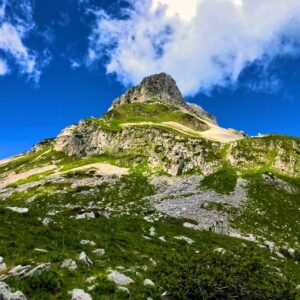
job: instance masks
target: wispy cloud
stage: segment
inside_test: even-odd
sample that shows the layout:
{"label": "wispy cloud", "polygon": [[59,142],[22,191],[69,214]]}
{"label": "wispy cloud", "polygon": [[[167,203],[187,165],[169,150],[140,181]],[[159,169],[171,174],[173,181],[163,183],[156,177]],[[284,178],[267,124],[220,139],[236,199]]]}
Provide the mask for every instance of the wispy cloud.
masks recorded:
{"label": "wispy cloud", "polygon": [[29,34],[35,27],[32,16],[32,9],[31,2],[27,0],[20,1],[0,0],[0,52],[1,56],[0,65],[0,75],[5,75],[16,66],[20,73],[25,74],[36,82],[39,80],[40,74],[40,67],[38,61],[38,57],[37,53],[26,46],[25,41]]}
{"label": "wispy cloud", "polygon": [[[174,76],[185,95],[193,95],[200,91],[208,92],[216,86],[223,86],[232,85],[238,82],[240,75],[245,68],[254,64],[261,66],[262,72],[268,69],[268,65],[277,57],[299,55],[300,49],[300,17],[299,0],[192,0],[188,1],[178,0],[146,0],[140,1],[128,0],[129,8],[123,10],[122,15],[117,18],[109,15],[101,9],[89,8],[96,18],[90,36],[90,46],[88,52],[88,59],[90,63],[105,59],[107,72],[115,74],[124,85],[137,83],[146,75],[163,71],[167,72]],[[278,83],[275,77],[268,83],[261,82],[253,88],[273,88]]]}

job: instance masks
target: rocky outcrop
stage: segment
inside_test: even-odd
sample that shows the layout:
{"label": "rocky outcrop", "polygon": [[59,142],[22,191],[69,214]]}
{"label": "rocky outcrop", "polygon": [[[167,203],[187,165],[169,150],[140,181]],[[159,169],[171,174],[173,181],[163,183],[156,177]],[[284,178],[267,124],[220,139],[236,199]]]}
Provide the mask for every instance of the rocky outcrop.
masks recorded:
{"label": "rocky outcrop", "polygon": [[142,82],[138,85],[129,89],[125,94],[113,101],[113,103],[109,110],[111,110],[118,106],[131,103],[140,102],[144,103],[147,102],[168,102],[179,108],[184,111],[202,118],[214,123],[216,123],[216,120],[214,116],[204,111],[201,107],[196,104],[186,103],[174,79],[169,75],[165,73],[160,73],[144,78]]}
{"label": "rocky outcrop", "polygon": [[220,156],[223,146],[219,143],[201,139],[188,138],[156,128],[148,127],[150,128],[128,126],[117,132],[109,131],[104,130],[98,127],[96,120],[94,123],[82,121],[78,126],[72,126],[66,129],[57,137],[55,145],[55,150],[63,152],[69,155],[73,155],[81,157],[108,153],[112,154],[129,153],[140,153],[148,157],[148,163],[154,168],[158,167],[172,175],[179,175],[193,170],[198,169],[204,174],[210,174],[220,166]]}
{"label": "rocky outcrop", "polygon": [[140,84],[134,87],[129,89],[125,94],[113,101],[111,109],[117,106],[137,102],[149,102],[154,100],[159,101],[166,101],[172,103],[172,104],[183,105],[185,101],[184,100],[182,95],[176,84],[175,80],[170,76],[165,73],[161,73],[144,78]]}
{"label": "rocky outcrop", "polygon": [[296,142],[291,138],[279,136],[265,136],[267,137],[249,139],[233,142],[230,147],[227,157],[231,165],[244,169],[248,169],[260,167],[266,165],[268,165],[275,170],[281,173],[289,175],[296,176],[300,174],[299,156],[300,152],[300,142]]}
{"label": "rocky outcrop", "polygon": [[56,139],[54,149],[63,152],[68,155],[74,155],[80,157],[99,155],[109,153],[112,155],[129,154],[139,154],[148,158],[148,164],[153,168],[159,168],[168,173],[175,176],[194,171],[198,171],[205,175],[212,173],[225,163],[243,169],[256,168],[259,166],[267,164],[282,173],[295,176],[299,173],[299,167],[297,159],[299,151],[299,145],[291,140],[282,140],[279,138],[262,138],[246,139],[231,143],[229,148],[226,153],[226,144],[198,138],[189,138],[179,133],[167,131],[161,128],[149,126],[127,126],[118,131],[111,131],[102,129],[98,124],[96,120],[82,121],[76,126],[71,126],[65,129]]}

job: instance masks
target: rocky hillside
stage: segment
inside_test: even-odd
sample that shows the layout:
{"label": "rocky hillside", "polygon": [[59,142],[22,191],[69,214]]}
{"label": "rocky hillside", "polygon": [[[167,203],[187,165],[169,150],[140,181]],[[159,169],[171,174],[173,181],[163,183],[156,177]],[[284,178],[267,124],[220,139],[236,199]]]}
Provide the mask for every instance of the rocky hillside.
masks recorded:
{"label": "rocky hillside", "polygon": [[0,299],[148,299],[298,299],[300,295],[300,234],[300,139],[281,135],[272,135],[250,138],[238,131],[220,128],[214,117],[195,104],[186,103],[172,78],[163,73],[149,77],[114,101],[109,111],[100,118],[90,118],[64,129],[58,137],[42,141],[28,152],[0,162]]}

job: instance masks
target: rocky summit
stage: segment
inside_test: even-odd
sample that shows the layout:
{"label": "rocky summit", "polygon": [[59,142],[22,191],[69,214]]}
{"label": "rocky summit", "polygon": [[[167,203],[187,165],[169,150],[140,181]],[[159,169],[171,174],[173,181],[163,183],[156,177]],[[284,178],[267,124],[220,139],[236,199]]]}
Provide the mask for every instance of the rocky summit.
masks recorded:
{"label": "rocky summit", "polygon": [[148,77],[114,101],[109,111],[99,118],[88,118],[66,128],[55,138],[43,140],[27,152],[0,162],[0,299],[165,299],[299,299],[300,291],[300,138],[274,134],[249,138],[243,132],[219,126],[214,117],[199,106],[185,101],[173,78],[164,73]]}

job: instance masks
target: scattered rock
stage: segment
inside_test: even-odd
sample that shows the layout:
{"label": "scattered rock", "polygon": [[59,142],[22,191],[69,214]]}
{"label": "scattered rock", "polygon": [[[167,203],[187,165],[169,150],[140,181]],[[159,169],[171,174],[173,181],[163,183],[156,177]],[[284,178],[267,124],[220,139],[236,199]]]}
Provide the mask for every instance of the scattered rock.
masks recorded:
{"label": "scattered rock", "polygon": [[3,300],[25,300],[27,299],[23,293],[19,291],[12,293],[11,288],[5,283],[0,281],[0,299]]}
{"label": "scattered rock", "polygon": [[45,264],[41,264],[34,268],[26,274],[25,275],[24,277],[38,276],[42,274],[44,272],[50,269],[51,267],[51,263],[43,263]]}
{"label": "scattered rock", "polygon": [[82,240],[81,239],[80,244],[85,245],[96,246],[96,243],[94,241],[86,240]]}
{"label": "scattered rock", "polygon": [[86,254],[85,252],[81,252],[79,256],[79,260],[80,260],[86,264],[87,266],[92,267],[93,267],[93,263]]}
{"label": "scattered rock", "polygon": [[65,259],[61,265],[61,268],[65,268],[71,270],[77,270],[78,267],[76,262],[74,260],[70,259]]}
{"label": "scattered rock", "polygon": [[273,174],[269,172],[267,172],[262,175],[263,180],[271,185],[283,190],[288,193],[291,194],[295,193],[297,192],[295,188],[285,181],[281,179],[280,179]]}
{"label": "scattered rock", "polygon": [[0,280],[4,280],[11,277],[20,278],[21,278],[28,273],[28,272],[31,268],[31,266],[29,265],[26,266],[18,265],[12,269],[7,272],[1,276],[0,275]]}
{"label": "scattered rock", "polygon": [[156,234],[156,229],[152,226],[149,231],[150,236],[155,236]]}
{"label": "scattered rock", "polygon": [[94,219],[96,217],[94,212],[92,211],[93,212],[88,212],[76,215],[75,219]]}
{"label": "scattered rock", "polygon": [[34,251],[45,253],[49,252],[45,249],[35,248]]}
{"label": "scattered rock", "polygon": [[160,240],[164,242],[166,242],[166,240],[164,236],[160,236],[162,237],[159,237],[159,241]]}
{"label": "scattered rock", "polygon": [[94,276],[92,276],[86,279],[87,284],[88,283],[92,283],[96,281],[96,277]]}
{"label": "scattered rock", "polygon": [[7,267],[3,260],[3,257],[0,256],[0,274],[6,272],[7,271]]}
{"label": "scattered rock", "polygon": [[161,296],[161,299],[164,300],[173,300],[173,293],[169,291],[165,291]]}
{"label": "scattered rock", "polygon": [[96,285],[91,285],[93,286],[88,286],[87,289],[89,291],[93,291],[96,287]]}
{"label": "scattered rock", "polygon": [[105,255],[105,250],[103,249],[97,249],[93,251],[92,252],[95,256],[100,257],[104,255]]}
{"label": "scattered rock", "polygon": [[129,294],[130,294],[130,292],[128,288],[120,286],[117,286],[117,290],[124,293]]}
{"label": "scattered rock", "polygon": [[130,278],[123,274],[118,272],[119,271],[112,271],[108,276],[108,280],[115,282],[118,285],[123,286],[128,285],[132,283],[134,283],[134,281]]}
{"label": "scattered rock", "polygon": [[19,214],[27,213],[29,209],[27,208],[12,207],[5,207],[8,209],[14,212],[21,213]]}
{"label": "scattered rock", "polygon": [[74,289],[75,290],[72,290],[71,294],[72,296],[71,300],[92,300],[92,299],[91,295],[85,292],[84,290],[80,289]]}
{"label": "scattered rock", "polygon": [[51,224],[55,222],[50,218],[47,217],[43,219],[42,224],[45,226],[49,226],[47,225]]}
{"label": "scattered rock", "polygon": [[189,244],[193,244],[195,241],[185,236],[175,236],[174,238],[178,240],[182,240]]}
{"label": "scattered rock", "polygon": [[222,255],[226,253],[226,250],[225,249],[220,247],[220,248],[213,249],[215,250],[212,252],[217,253],[223,254]]}
{"label": "scattered rock", "polygon": [[264,241],[264,244],[268,247],[270,251],[274,252],[276,248],[276,246],[274,242],[269,241],[265,240],[267,241]]}
{"label": "scattered rock", "polygon": [[194,229],[198,229],[198,226],[194,224],[187,222],[186,221],[183,225],[184,227]]}
{"label": "scattered rock", "polygon": [[155,286],[155,285],[153,281],[149,279],[145,279],[143,283],[144,286]]}
{"label": "scattered rock", "polygon": [[284,259],[285,259],[285,256],[281,253],[276,251],[275,253],[279,258]]}

